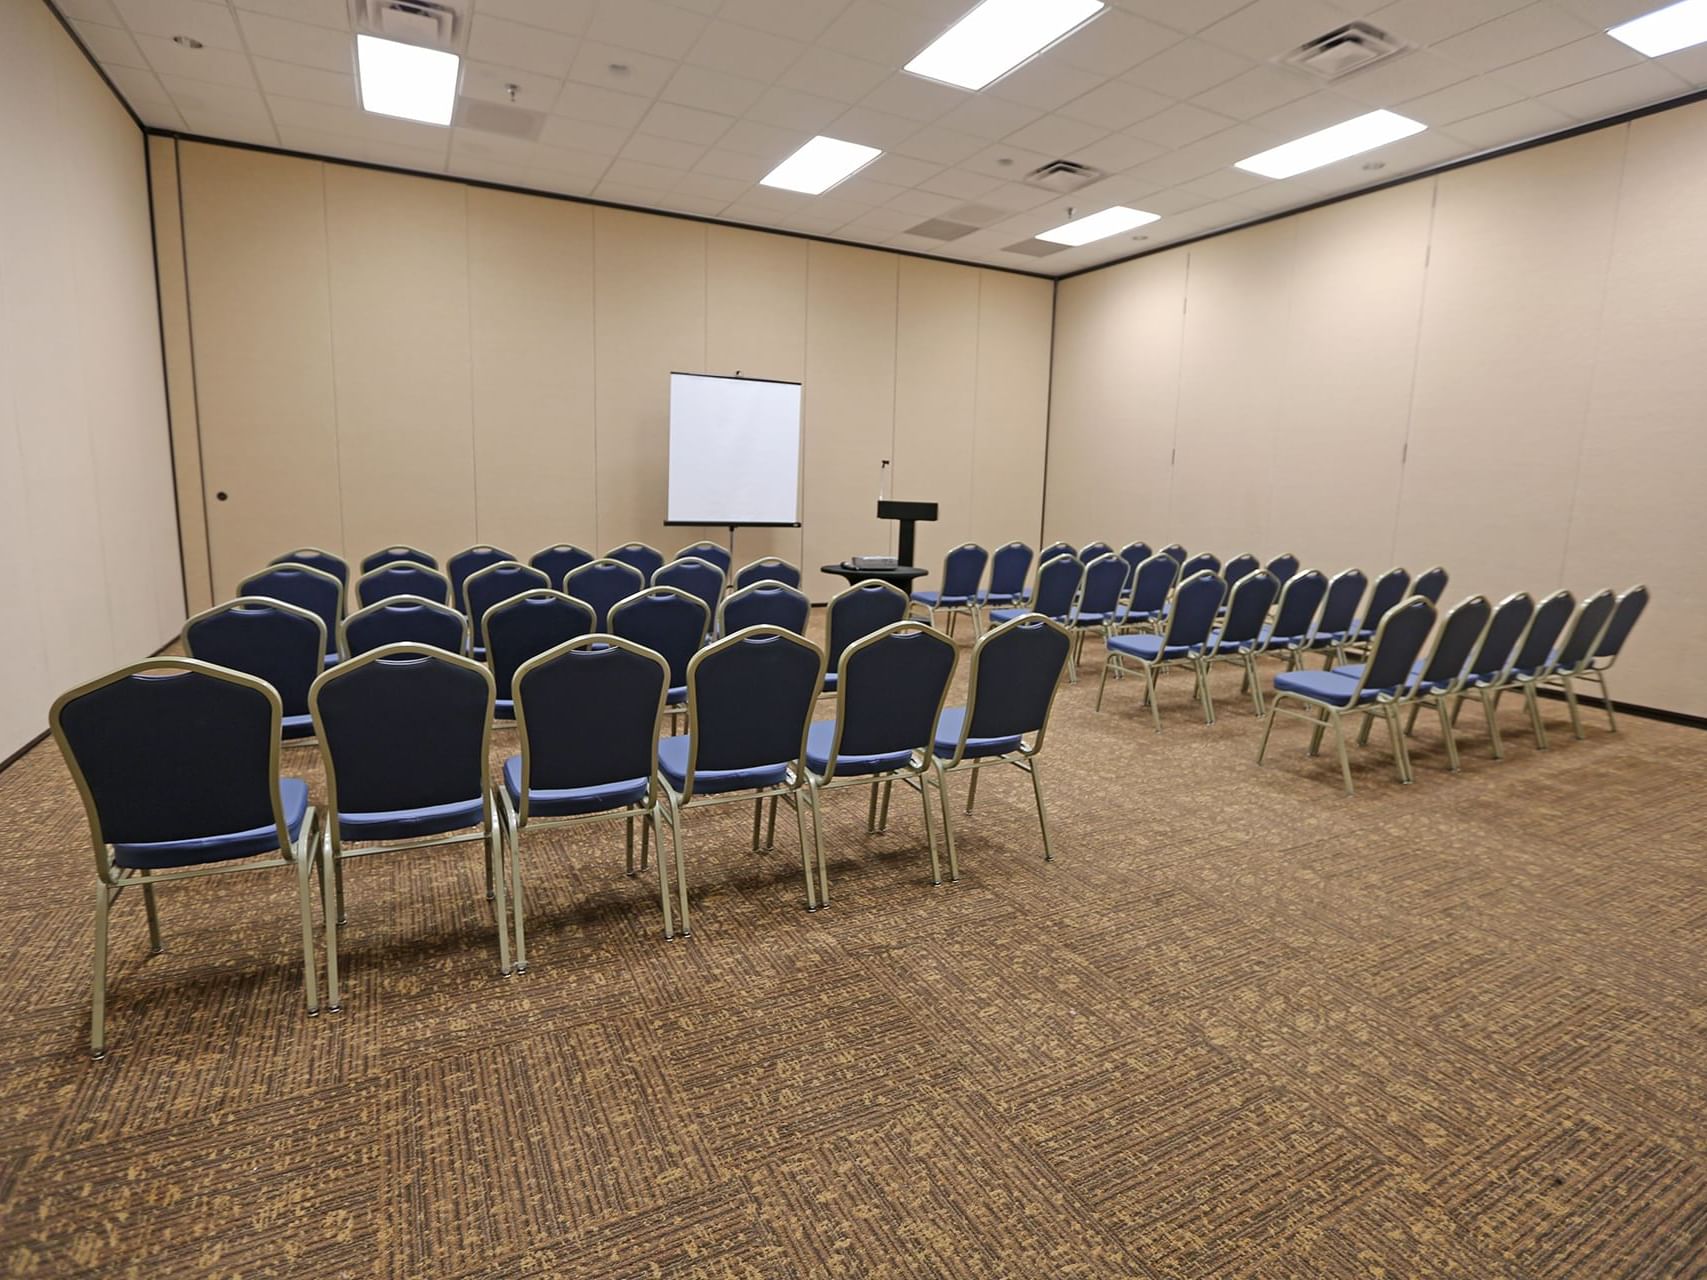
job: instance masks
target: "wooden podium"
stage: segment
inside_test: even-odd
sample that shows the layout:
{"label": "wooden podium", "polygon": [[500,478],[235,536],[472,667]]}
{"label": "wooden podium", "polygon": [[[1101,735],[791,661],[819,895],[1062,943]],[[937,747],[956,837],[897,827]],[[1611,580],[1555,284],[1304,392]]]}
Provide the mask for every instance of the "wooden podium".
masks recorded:
{"label": "wooden podium", "polygon": [[938,504],[934,502],[880,500],[877,505],[877,514],[880,519],[891,519],[899,521],[900,528],[897,552],[897,563],[902,566],[913,566],[915,550],[915,526],[917,521],[935,521],[938,517]]}

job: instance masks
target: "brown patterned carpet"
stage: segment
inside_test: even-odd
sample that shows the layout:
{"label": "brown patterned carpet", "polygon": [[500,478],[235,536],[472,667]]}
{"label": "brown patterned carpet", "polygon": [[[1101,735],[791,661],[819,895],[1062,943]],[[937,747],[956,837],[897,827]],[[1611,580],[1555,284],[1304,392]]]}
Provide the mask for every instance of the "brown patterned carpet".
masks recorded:
{"label": "brown patterned carpet", "polygon": [[0,1274],[32,1276],[739,1277],[1677,1277],[1707,1275],[1707,733],[1628,718],[1573,741],[1560,703],[1546,702],[1554,749],[1538,754],[1512,704],[1503,765],[1470,739],[1462,777],[1446,775],[1437,735],[1421,732],[1415,786],[1401,789],[1379,744],[1358,753],[1356,798],[1343,797],[1332,758],[1306,759],[1304,726],[1282,722],[1268,768],[1253,765],[1258,729],[1230,668],[1216,678],[1222,719],[1205,729],[1179,676],[1163,684],[1164,735],[1154,736],[1130,680],[1094,715],[1095,663],[1062,692],[1044,762],[1058,861],[1044,865],[1024,779],[992,774],[962,826],[961,883],[929,886],[917,801],[898,792],[889,835],[865,836],[863,792],[839,791],[827,803],[834,906],[805,915],[791,821],[768,856],[749,853],[745,806],[689,813],[695,939],[662,943],[653,881],[624,879],[618,826],[532,839],[528,974],[499,979],[476,847],[361,861],[349,867],[345,1012],[308,1021],[300,1006],[294,879],[283,872],[162,890],[167,954],[148,959],[141,903],[126,896],[115,915],[108,1060],[85,1058],[92,906],[84,818],[54,747],[40,747],[0,777],[0,833],[8,868],[0,1048]]}

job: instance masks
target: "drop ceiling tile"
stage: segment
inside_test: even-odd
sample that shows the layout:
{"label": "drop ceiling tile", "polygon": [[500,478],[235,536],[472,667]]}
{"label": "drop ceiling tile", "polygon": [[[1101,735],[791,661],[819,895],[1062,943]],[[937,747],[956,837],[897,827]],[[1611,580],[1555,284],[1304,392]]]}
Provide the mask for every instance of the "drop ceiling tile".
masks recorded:
{"label": "drop ceiling tile", "polygon": [[205,3],[200,0],[113,0],[126,26],[134,34],[170,38],[181,34],[199,40],[208,48],[235,51],[243,51],[243,43],[231,11],[223,4]]}
{"label": "drop ceiling tile", "polygon": [[1030,210],[1061,198],[1055,193],[1017,181],[1005,181],[999,186],[979,197],[979,202],[1015,212]]}
{"label": "drop ceiling tile", "polygon": [[[591,41],[582,41],[569,68],[569,79],[576,82],[649,98],[658,96],[678,67],[674,62],[635,50]],[[612,67],[625,68],[616,72]]]}
{"label": "drop ceiling tile", "polygon": [[958,167],[1005,181],[1011,181],[1058,157],[1056,153],[1028,150],[1002,142],[995,144],[962,161]]}
{"label": "drop ceiling tile", "polygon": [[92,56],[104,66],[124,66],[146,69],[148,64],[130,34],[121,27],[111,26],[83,21],[73,21],[72,25]]}
{"label": "drop ceiling tile", "polygon": [[1556,4],[1594,26],[1604,29],[1643,15],[1663,5],[1664,0],[1553,0]]}
{"label": "drop ceiling tile", "polygon": [[576,38],[542,28],[524,25],[477,12],[470,26],[467,54],[471,59],[515,67],[562,79],[576,56],[579,43]]}
{"label": "drop ceiling tile", "polygon": [[835,189],[838,196],[869,206],[881,205],[908,189],[868,177],[869,165],[837,185]]}
{"label": "drop ceiling tile", "polygon": [[[461,96],[534,111],[551,111],[560,98],[564,83],[561,79],[549,77],[515,67],[500,66],[468,59],[464,61],[459,92]],[[515,97],[510,97],[509,88],[515,86]]]}
{"label": "drop ceiling tile", "polygon": [[944,171],[920,183],[918,190],[946,196],[951,196],[963,201],[976,200],[1000,184],[1000,180],[962,168],[945,169]]}
{"label": "drop ceiling tile", "polygon": [[1056,157],[1068,155],[1106,135],[1110,130],[1101,126],[1079,121],[1060,114],[1050,114],[1009,134],[1005,141]]}
{"label": "drop ceiling tile", "polygon": [[110,0],[59,0],[55,7],[67,18],[76,21],[84,21],[121,28],[125,23]]}
{"label": "drop ceiling tile", "polygon": [[704,198],[721,200],[725,204],[740,197],[752,185],[742,180],[717,176],[700,172],[690,172],[679,180],[674,190],[680,193]]}
{"label": "drop ceiling tile", "polygon": [[915,188],[906,192],[890,201],[886,207],[912,215],[916,219],[935,217],[963,202],[965,198]]}
{"label": "drop ceiling tile", "polygon": [[1697,87],[1707,87],[1707,44],[1690,47],[1654,60],[1659,65],[1671,73],[1678,75]]}
{"label": "drop ceiling tile", "polygon": [[1643,56],[1619,42],[1597,34],[1498,69],[1496,76],[1532,97],[1645,62]]}
{"label": "drop ceiling tile", "polygon": [[636,126],[650,108],[652,102],[646,98],[571,81],[565,84],[553,109],[555,113],[591,123],[626,129]]}
{"label": "drop ceiling tile", "polygon": [[843,103],[798,90],[773,85],[747,113],[749,118],[777,127],[798,130],[801,134],[801,141],[816,133],[847,109]]}
{"label": "drop ceiling tile", "polygon": [[1143,206],[1147,211],[1155,213],[1165,220],[1175,218],[1186,212],[1211,202],[1193,192],[1180,188],[1153,191],[1144,197]]}
{"label": "drop ceiling tile", "polygon": [[186,110],[181,113],[186,131],[199,136],[217,136],[224,140],[264,146],[278,146],[277,133],[269,118],[262,116],[239,116],[223,111],[207,113]]}
{"label": "drop ceiling tile", "polygon": [[549,146],[582,151],[609,156],[617,155],[631,134],[627,128],[598,124],[568,117],[552,115],[547,117],[542,127],[539,141]]}
{"label": "drop ceiling tile", "polygon": [[1182,37],[1178,31],[1111,7],[1049,50],[1050,58],[1102,76],[1117,76],[1179,42]]}
{"label": "drop ceiling tile", "polygon": [[724,21],[714,21],[708,25],[687,54],[684,60],[692,64],[767,83],[774,82],[800,57],[807,47],[804,42]]}
{"label": "drop ceiling tile", "polygon": [[1431,127],[1441,127],[1466,117],[1485,113],[1521,100],[1524,95],[1493,75],[1484,75],[1468,79],[1443,89],[1403,102],[1394,109]]}
{"label": "drop ceiling tile", "polygon": [[846,7],[849,0],[725,0],[719,15],[726,20],[758,29],[770,31],[804,41],[812,41],[825,31]]}
{"label": "drop ceiling tile", "polygon": [[783,129],[754,120],[737,120],[718,142],[719,149],[757,157],[767,162],[767,168],[774,165],[797,149],[805,140],[805,135],[797,130]]}
{"label": "drop ceiling tile", "polygon": [[578,150],[541,145],[536,148],[532,167],[536,170],[571,177],[589,182],[595,182],[601,177],[611,162],[611,157]]}
{"label": "drop ceiling tile", "polygon": [[532,141],[460,127],[452,127],[451,132],[450,157],[453,165],[461,161],[501,161],[521,167],[533,162],[537,145]]}
{"label": "drop ceiling tile", "polygon": [[1199,32],[1199,38],[1258,61],[1282,56],[1305,42],[1343,25],[1346,15],[1323,0],[1271,0],[1267,3],[1251,4],[1206,27]]}
{"label": "drop ceiling tile", "polygon": [[703,154],[692,171],[722,177],[737,179],[749,184],[756,182],[774,168],[774,162],[759,157],[721,149],[713,149]]}
{"label": "drop ceiling tile", "polygon": [[1058,114],[1103,126],[1107,129],[1123,129],[1172,105],[1173,100],[1136,84],[1120,80],[1110,80],[1088,93],[1062,106]]}
{"label": "drop ceiling tile", "polygon": [[856,103],[891,77],[892,69],[882,64],[813,45],[778,79],[780,85],[836,99],[851,104]]}
{"label": "drop ceiling tile", "polygon": [[692,143],[637,132],[628,139],[619,153],[619,158],[686,171],[703,155],[703,147]]}
{"label": "drop ceiling tile", "polygon": [[825,131],[829,136],[888,151],[920,130],[917,121],[860,106],[848,109],[830,122]]}
{"label": "drop ceiling tile", "polygon": [[675,61],[684,59],[709,25],[704,17],[656,0],[600,0],[586,37],[596,42],[630,48]]}
{"label": "drop ceiling tile", "polygon": [[1156,144],[1124,133],[1114,133],[1079,149],[1073,158],[1109,172],[1121,172],[1163,153],[1162,148]]}
{"label": "drop ceiling tile", "polygon": [[1546,4],[1532,4],[1433,45],[1434,51],[1473,71],[1489,71],[1598,33],[1581,19]]}
{"label": "drop ceiling tile", "polygon": [[139,34],[134,38],[151,67],[162,76],[175,76],[183,79],[237,87],[254,88],[255,82],[248,59],[244,54],[210,47],[194,50],[185,49],[166,38]]}
{"label": "drop ceiling tile", "polygon": [[170,103],[171,99],[157,76],[149,69],[115,66],[103,67],[109,77],[134,107],[140,102],[159,103]]}
{"label": "drop ceiling tile", "polygon": [[[514,22],[549,29],[559,33],[577,36],[585,34],[597,7],[596,0],[478,0],[478,12]],[[280,0],[281,3],[294,4],[297,0]]]}
{"label": "drop ceiling tile", "polygon": [[1227,81],[1249,69],[1252,64],[1250,60],[1200,40],[1182,41],[1124,74],[1121,78],[1172,99],[1190,98]]}
{"label": "drop ceiling tile", "polygon": [[940,33],[941,24],[927,14],[894,8],[874,0],[852,0],[818,38],[819,43],[840,52],[900,68]]}
{"label": "drop ceiling tile", "polygon": [[1104,81],[1100,75],[1065,64],[1053,62],[1045,55],[1024,64],[992,84],[983,93],[1028,106],[1042,112],[1051,111],[1093,89]]}
{"label": "drop ceiling tile", "polygon": [[290,63],[254,57],[251,61],[262,89],[268,95],[306,99],[351,108],[360,107],[359,94],[355,76],[349,73],[332,72]]}
{"label": "drop ceiling tile", "polygon": [[611,204],[648,209],[658,208],[662,199],[667,193],[667,189],[630,184],[610,179],[603,179],[590,193],[592,198]]}
{"label": "drop ceiling tile", "polygon": [[1666,70],[1656,61],[1645,61],[1630,67],[1588,80],[1542,95],[1540,102],[1579,121],[1591,120],[1686,93],[1692,87]]}
{"label": "drop ceiling tile", "polygon": [[717,198],[699,196],[683,192],[678,188],[670,193],[666,202],[668,208],[675,211],[698,214],[709,217],[721,214],[728,202]]}
{"label": "drop ceiling tile", "polygon": [[614,160],[606,171],[604,183],[654,189],[661,192],[669,190],[687,172],[678,168],[658,165],[619,158]]}
{"label": "drop ceiling tile", "polygon": [[673,104],[660,102],[652,107],[638,127],[640,131],[673,140],[695,144],[703,148],[711,145],[726,133],[734,121],[732,117]]}
{"label": "drop ceiling tile", "polygon": [[910,188],[941,171],[943,166],[896,153],[886,153],[874,160],[862,173],[876,180],[894,185],[901,188]]}
{"label": "drop ceiling tile", "polygon": [[1236,122],[1225,116],[1188,103],[1180,103],[1140,122],[1124,132],[1162,146],[1176,148],[1232,126]]}
{"label": "drop ceiling tile", "polygon": [[1322,90],[1269,111],[1253,122],[1275,133],[1279,139],[1290,140],[1364,114],[1369,110],[1368,104],[1351,99],[1331,90]]}
{"label": "drop ceiling tile", "polygon": [[736,201],[727,206],[720,217],[735,223],[763,227],[773,227],[781,223],[787,215],[781,211],[748,205],[743,201]]}
{"label": "drop ceiling tile", "polygon": [[232,0],[234,8],[241,10],[250,10],[350,32],[348,0]]}
{"label": "drop ceiling tile", "polygon": [[1414,50],[1334,82],[1334,90],[1366,107],[1383,108],[1460,82],[1474,74],[1474,69],[1426,50]]}
{"label": "drop ceiling tile", "polygon": [[252,87],[238,87],[161,75],[161,84],[181,112],[188,116],[193,111],[204,123],[224,112],[233,118],[251,123],[259,120],[272,121],[268,106],[258,90]]}
{"label": "drop ceiling tile", "polygon": [[1183,189],[1202,196],[1207,200],[1215,200],[1244,195],[1253,189],[1268,185],[1268,179],[1230,167],[1222,167],[1193,180],[1180,184]]}
{"label": "drop ceiling tile", "polygon": [[326,27],[282,19],[263,14],[245,12],[239,15],[249,54],[316,67],[323,70],[355,72],[354,40],[350,34]]}
{"label": "drop ceiling tile", "polygon": [[876,208],[861,214],[847,224],[849,230],[864,233],[874,233],[879,236],[893,233],[909,226],[915,225],[920,220],[913,214],[893,208]]}
{"label": "drop ceiling tile", "polygon": [[1407,42],[1420,45],[1432,45],[1480,26],[1529,4],[1533,0],[1400,0],[1376,10],[1369,19],[1373,25]]}
{"label": "drop ceiling tile", "polygon": [[889,77],[861,99],[861,105],[923,123],[935,122],[967,99],[966,91],[904,73],[899,73]]}
{"label": "drop ceiling tile", "polygon": [[764,83],[704,67],[684,64],[678,68],[660,95],[663,101],[731,116],[738,116],[749,110],[763,95],[768,87]]}
{"label": "drop ceiling tile", "polygon": [[1255,66],[1229,80],[1194,97],[1192,103],[1235,119],[1250,120],[1311,93],[1318,87],[1316,81],[1302,73],[1270,64]]}
{"label": "drop ceiling tile", "polygon": [[1115,0],[1122,8],[1182,32],[1196,32],[1243,7],[1251,0]]}
{"label": "drop ceiling tile", "polygon": [[981,93],[970,97],[938,121],[938,126],[962,134],[971,134],[988,139],[1001,138],[1043,116],[1042,111]]}
{"label": "drop ceiling tile", "polygon": [[527,170],[525,186],[531,189],[550,193],[583,198],[592,196],[597,184],[597,178],[587,178],[571,174],[558,173],[548,168],[534,167]]}
{"label": "drop ceiling tile", "polygon": [[1533,101],[1525,101],[1453,123],[1452,130],[1454,135],[1479,148],[1492,147],[1537,136],[1571,123],[1570,118],[1560,111]]}

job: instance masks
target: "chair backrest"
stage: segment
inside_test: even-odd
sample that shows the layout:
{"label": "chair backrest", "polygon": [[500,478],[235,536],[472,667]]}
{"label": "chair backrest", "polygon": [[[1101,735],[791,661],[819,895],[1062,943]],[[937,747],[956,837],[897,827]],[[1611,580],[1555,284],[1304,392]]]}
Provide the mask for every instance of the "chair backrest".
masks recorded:
{"label": "chair backrest", "polygon": [[1361,627],[1373,630],[1388,610],[1394,607],[1407,596],[1410,579],[1408,571],[1401,567],[1396,567],[1381,574],[1375,581],[1370,591],[1368,606],[1361,621]]}
{"label": "chair backrest", "polygon": [[671,688],[685,686],[687,665],[703,644],[710,628],[711,612],[703,600],[689,592],[670,586],[654,586],[621,600],[610,609],[607,624],[610,633],[657,652],[667,661]]}
{"label": "chair backrest", "polygon": [[490,608],[483,618],[487,638],[486,661],[493,674],[496,700],[511,701],[515,674],[531,659],[567,642],[590,634],[596,629],[593,607],[554,589],[536,589],[509,598]]}
{"label": "chair backrest", "polygon": [[697,558],[713,565],[727,578],[732,568],[732,555],[729,548],[711,541],[700,541],[685,546],[676,552],[675,559]]}
{"label": "chair backrest", "polygon": [[1064,541],[1056,541],[1043,549],[1038,558],[1039,565],[1063,555],[1077,558],[1077,550],[1073,545]]}
{"label": "chair backrest", "polygon": [[772,581],[796,588],[800,586],[802,579],[800,567],[776,557],[762,557],[746,564],[736,571],[733,580],[733,587],[738,590],[763,581]]}
{"label": "chair backrest", "polygon": [[1100,555],[1085,565],[1082,587],[1073,611],[1075,618],[1081,615],[1100,615],[1105,619],[1116,612],[1129,569],[1125,561],[1111,551]]}
{"label": "chair backrest", "polygon": [[939,596],[945,601],[974,599],[982,581],[989,558],[989,551],[975,543],[967,542],[950,550],[945,557]]}
{"label": "chair backrest", "polygon": [[324,763],[330,815],[380,813],[465,802],[488,795],[487,767],[494,684],[488,668],[431,646],[400,644],[376,649],[330,669],[317,680],[310,694],[310,705]]}
{"label": "chair backrest", "polygon": [[1198,553],[1185,561],[1181,568],[1181,580],[1188,579],[1203,571],[1219,574],[1221,567],[1221,562],[1218,557],[1210,553]]}
{"label": "chair backrest", "polygon": [[1183,545],[1176,543],[1162,547],[1160,554],[1166,555],[1174,559],[1183,566],[1188,557],[1187,550]]}
{"label": "chair backrest", "polygon": [[285,553],[274,558],[270,563],[274,565],[283,564],[299,564],[318,569],[335,577],[347,588],[349,581],[349,565],[341,556],[317,547],[303,547]]}
{"label": "chair backrest", "polygon": [[[478,620],[479,614],[468,610],[465,599],[465,585],[468,578],[483,569],[501,563],[514,561],[514,556],[499,548],[485,544],[478,544],[450,556],[446,566],[446,573],[451,583],[453,607],[468,613],[472,620]],[[478,643],[478,629],[476,624],[476,639]]]}
{"label": "chair backrest", "polygon": [[1166,554],[1158,553],[1145,559],[1136,569],[1127,606],[1127,614],[1148,615],[1158,613],[1163,609],[1178,579],[1181,562]]}
{"label": "chair backrest", "polygon": [[394,596],[407,595],[424,598],[449,606],[452,600],[451,584],[446,575],[438,570],[408,561],[394,561],[363,574],[355,584],[356,605],[364,608],[378,601]]}
{"label": "chair backrest", "polygon": [[1262,568],[1260,558],[1251,553],[1243,553],[1230,558],[1223,567],[1222,576],[1231,588],[1236,586],[1244,577]]}
{"label": "chair backrest", "polygon": [[1238,579],[1233,585],[1220,631],[1219,644],[1251,645],[1255,643],[1280,590],[1280,585],[1273,575],[1258,568]]}
{"label": "chair backrest", "polygon": [[1438,615],[1435,606],[1424,598],[1412,596],[1398,603],[1384,613],[1372,639],[1370,652],[1358,689],[1394,690],[1409,686],[1414,665]]}
{"label": "chair backrest", "polygon": [[1467,674],[1485,680],[1492,678],[1505,669],[1519,638],[1526,629],[1534,611],[1534,602],[1526,592],[1516,592],[1502,600],[1495,608],[1492,619],[1470,663]]}
{"label": "chair backrest", "polygon": [[528,796],[534,790],[569,790],[645,778],[649,782],[644,804],[650,806],[655,786],[656,746],[669,680],[668,666],[656,652],[616,636],[606,634],[569,639],[529,658],[513,676],[514,702],[521,749],[521,796],[518,818],[529,817]]}
{"label": "chair backrest", "polygon": [[1019,595],[1024,589],[1026,579],[1029,575],[1033,557],[1032,549],[1024,542],[1012,541],[996,549],[991,558],[990,577],[988,591],[990,595],[1013,597]]}
{"label": "chair backrest", "polygon": [[1045,617],[1064,621],[1068,618],[1083,580],[1084,566],[1073,553],[1068,552],[1042,562],[1038,568],[1032,598],[1032,608]]}
{"label": "chair backrest", "polygon": [[1290,553],[1282,553],[1269,561],[1266,568],[1284,587],[1297,574],[1301,563],[1297,555]]}
{"label": "chair backrest", "polygon": [[1114,550],[1111,544],[1103,541],[1093,541],[1078,549],[1076,554],[1080,560],[1088,566],[1094,560],[1104,555],[1113,554]]}
{"label": "chair backrest", "polygon": [[321,620],[327,630],[329,644],[334,640],[339,619],[343,612],[344,588],[335,576],[311,567],[293,564],[280,564],[251,575],[237,585],[237,595],[241,597],[267,597],[308,610]]}
{"label": "chair backrest", "polygon": [[339,652],[345,658],[353,657],[390,644],[407,643],[428,645],[465,656],[469,649],[469,623],[465,616],[443,603],[412,595],[402,595],[381,599],[356,611],[343,621],[339,635]]}
{"label": "chair backrest", "polygon": [[1367,576],[1359,569],[1347,569],[1336,575],[1329,582],[1317,627],[1317,634],[1331,635],[1349,631],[1367,586]]}
{"label": "chair backrest", "polygon": [[613,560],[626,564],[640,571],[644,581],[650,581],[652,576],[665,562],[663,553],[648,544],[640,542],[631,542],[613,549],[605,554],[604,559]]}
{"label": "chair backrest", "polygon": [[1604,659],[1615,660],[1635,623],[1646,608],[1651,593],[1645,585],[1637,585],[1619,597],[1615,611],[1595,652],[1596,660]]}
{"label": "chair backrest", "polygon": [[928,760],[933,736],[957,662],[958,650],[951,637],[917,622],[897,621],[856,640],[843,652],[837,673],[836,714],[830,754],[831,777],[838,756],[884,755],[909,750],[920,752],[920,761]]}
{"label": "chair backrest", "polygon": [[705,604],[709,620],[714,618],[725,588],[725,573],[716,563],[690,556],[673,561],[663,566],[652,575],[652,585],[673,587],[694,596]]}
{"label": "chair backrest", "polygon": [[366,574],[387,564],[399,561],[419,564],[429,568],[436,569],[440,568],[438,559],[429,553],[414,547],[403,544],[398,544],[373,552],[362,559],[359,568],[361,574]]}
{"label": "chair backrest", "polygon": [[1575,608],[1574,598],[1569,591],[1560,590],[1543,599],[1537,607],[1524,636],[1519,642],[1512,666],[1515,672],[1537,672],[1549,669],[1549,659],[1557,644],[1558,639]]}
{"label": "chair backrest", "polygon": [[591,562],[595,557],[583,548],[572,544],[556,544],[538,551],[530,557],[529,564],[547,575],[551,589],[560,589],[566,575],[574,569]]}
{"label": "chair backrest", "polygon": [[191,658],[158,658],[126,666],[62,694],[49,709],[49,725],[84,802],[98,873],[106,879],[109,863],[107,845],[185,840],[275,826],[283,848],[288,836],[277,784],[282,710],[277,692],[260,679]]}
{"label": "chair backrest", "polygon": [[594,611],[594,631],[606,631],[610,606],[645,587],[645,580],[640,570],[627,563],[606,558],[592,561],[566,574],[562,587],[564,593],[588,604]]}
{"label": "chair backrest", "polygon": [[469,575],[463,585],[464,598],[475,644],[482,653],[486,646],[483,619],[490,609],[503,601],[530,590],[549,589],[551,585],[549,575],[542,570],[514,561],[501,561],[477,570]]}
{"label": "chair backrest", "polygon": [[1563,643],[1559,647],[1555,669],[1561,672],[1574,673],[1586,667],[1595,654],[1599,641],[1613,616],[1617,605],[1617,597],[1611,589],[1604,589],[1592,596],[1582,604]]}
{"label": "chair backrest", "polygon": [[1449,574],[1443,566],[1435,566],[1418,574],[1411,588],[1411,594],[1420,595],[1438,605],[1440,599],[1449,581]]}
{"label": "chair backrest", "polygon": [[875,580],[855,583],[837,594],[830,600],[826,612],[826,671],[838,671],[842,655],[852,643],[906,617],[909,601],[907,594],[892,584]]}
{"label": "chair backrest", "polygon": [[1473,595],[1456,604],[1447,615],[1436,636],[1433,647],[1424,663],[1419,679],[1422,684],[1452,687],[1458,684],[1466,672],[1473,654],[1485,635],[1493,617],[1493,606],[1485,596]]}
{"label": "chair backrest", "polygon": [[1205,643],[1226,594],[1226,584],[1215,571],[1205,568],[1182,580],[1174,591],[1164,644],[1168,647],[1180,646],[1199,647]]}
{"label": "chair backrest", "polygon": [[324,625],[318,616],[300,607],[266,597],[239,597],[189,618],[184,625],[181,639],[189,657],[259,678],[272,686],[279,695],[284,716],[306,715],[308,689],[324,668],[326,648]]}
{"label": "chair backrest", "polygon": [[1328,588],[1327,578],[1321,571],[1313,569],[1292,575],[1282,586],[1275,618],[1270,635],[1270,644],[1304,641],[1309,635]]}
{"label": "chair backrest", "polygon": [[1134,541],[1125,545],[1118,553],[1128,566],[1128,581],[1130,585],[1140,565],[1151,557],[1153,552],[1149,545],[1141,541]]}
{"label": "chair backrest", "polygon": [[961,739],[951,763],[961,759],[967,739],[1031,736],[1023,750],[1033,754],[1042,747],[1052,706],[1072,645],[1071,635],[1061,624],[1037,614],[1025,614],[987,632],[974,645],[968,685],[968,698]]}
{"label": "chair backrest", "polygon": [[751,626],[764,625],[782,628],[804,636],[810,609],[809,599],[796,588],[780,581],[759,580],[737,590],[725,598],[718,609],[717,626],[719,635],[727,636]]}
{"label": "chair backrest", "polygon": [[811,711],[823,683],[824,659],[820,648],[788,629],[760,624],[737,632],[701,650],[690,663],[687,672],[690,737],[689,773],[684,796],[691,796],[694,774],[700,770],[735,770],[799,761],[803,755]]}

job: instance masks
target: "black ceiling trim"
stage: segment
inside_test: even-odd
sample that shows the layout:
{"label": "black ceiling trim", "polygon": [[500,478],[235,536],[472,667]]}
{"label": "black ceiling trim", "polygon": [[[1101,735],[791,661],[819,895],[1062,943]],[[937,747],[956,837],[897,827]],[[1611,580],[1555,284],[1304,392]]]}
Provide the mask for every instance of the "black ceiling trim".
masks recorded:
{"label": "black ceiling trim", "polygon": [[44,5],[60,25],[140,131],[147,134],[147,127],[102,66],[87,47],[80,35],[52,0],[43,0]]}

